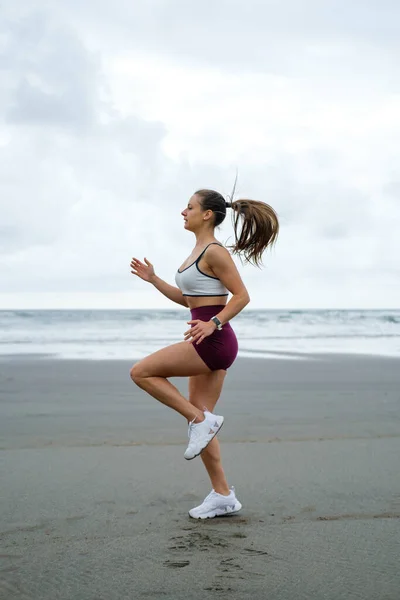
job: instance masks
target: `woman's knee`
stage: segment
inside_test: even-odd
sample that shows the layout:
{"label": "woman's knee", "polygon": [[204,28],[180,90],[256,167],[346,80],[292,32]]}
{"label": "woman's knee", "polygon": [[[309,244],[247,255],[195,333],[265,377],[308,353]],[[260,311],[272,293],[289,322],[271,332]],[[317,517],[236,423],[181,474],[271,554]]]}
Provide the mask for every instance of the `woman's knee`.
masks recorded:
{"label": "woman's knee", "polygon": [[133,382],[138,383],[139,380],[144,378],[148,376],[144,367],[141,363],[141,361],[135,363],[130,370],[130,376]]}

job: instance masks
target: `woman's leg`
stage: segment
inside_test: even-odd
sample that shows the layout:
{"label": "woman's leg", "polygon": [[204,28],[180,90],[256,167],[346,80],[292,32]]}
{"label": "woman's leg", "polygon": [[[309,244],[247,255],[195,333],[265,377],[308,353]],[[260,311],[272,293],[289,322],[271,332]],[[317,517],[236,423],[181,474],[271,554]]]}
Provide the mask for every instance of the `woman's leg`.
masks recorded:
{"label": "woman's leg", "polygon": [[[189,402],[200,410],[206,408],[211,412],[213,412],[214,407],[220,395],[226,374],[226,370],[218,370],[203,374],[189,377]],[[200,455],[210,478],[213,489],[220,494],[229,495],[230,491],[222,466],[219,441],[215,437],[203,451]]]}
{"label": "woman's leg", "polygon": [[135,364],[130,371],[131,378],[136,384],[162,403],[177,411],[189,421],[200,422],[204,420],[203,406],[198,407],[187,401],[174,385],[166,379],[170,377],[205,375],[213,373],[198,355],[192,344],[185,341],[167,347],[152,354]]}

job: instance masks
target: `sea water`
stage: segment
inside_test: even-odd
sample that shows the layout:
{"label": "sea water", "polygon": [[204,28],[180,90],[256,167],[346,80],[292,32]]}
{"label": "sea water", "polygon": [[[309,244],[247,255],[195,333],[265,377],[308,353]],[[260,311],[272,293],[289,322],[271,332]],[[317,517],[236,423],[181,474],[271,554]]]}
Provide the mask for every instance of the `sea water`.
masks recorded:
{"label": "sea water", "polygon": [[[183,340],[184,332],[190,327],[186,322],[191,318],[188,309],[178,309],[167,310],[6,310],[0,311],[0,355],[50,355],[60,358],[93,359],[125,359],[136,360],[166,346]],[[400,356],[400,310],[256,310],[246,309],[230,321],[239,339],[239,356],[266,358],[302,357],[309,353],[355,353],[394,356]]]}

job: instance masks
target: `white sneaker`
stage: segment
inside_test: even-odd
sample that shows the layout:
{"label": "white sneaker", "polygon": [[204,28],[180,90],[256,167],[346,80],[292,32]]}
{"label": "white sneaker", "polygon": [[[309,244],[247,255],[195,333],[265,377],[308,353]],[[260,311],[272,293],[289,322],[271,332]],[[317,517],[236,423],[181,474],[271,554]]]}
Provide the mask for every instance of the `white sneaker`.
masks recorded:
{"label": "white sneaker", "polygon": [[242,506],[236,497],[234,488],[232,487],[229,495],[227,496],[222,495],[212,490],[210,494],[206,497],[202,504],[190,510],[189,511],[189,516],[196,519],[202,519],[213,518],[217,516],[225,516],[235,514],[241,510]]}
{"label": "white sneaker", "polygon": [[224,417],[215,415],[208,411],[204,411],[205,418],[203,422],[197,423],[191,422],[188,429],[189,443],[184,455],[185,459],[190,460],[196,457],[201,453],[220,430],[224,421]]}

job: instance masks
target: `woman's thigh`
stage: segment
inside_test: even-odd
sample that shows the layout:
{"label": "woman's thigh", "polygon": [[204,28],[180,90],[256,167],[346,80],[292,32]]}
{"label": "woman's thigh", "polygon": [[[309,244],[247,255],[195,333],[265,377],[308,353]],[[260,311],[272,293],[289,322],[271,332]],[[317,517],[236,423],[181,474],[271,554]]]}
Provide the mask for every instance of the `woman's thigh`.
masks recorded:
{"label": "woman's thigh", "polygon": [[201,410],[206,409],[212,412],[220,396],[227,371],[220,369],[204,374],[189,377],[189,401],[195,406]]}
{"label": "woman's thigh", "polygon": [[131,368],[131,378],[140,377],[174,377],[212,374],[213,373],[200,357],[191,343],[184,341],[172,345],[155,352],[141,360]]}

